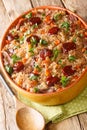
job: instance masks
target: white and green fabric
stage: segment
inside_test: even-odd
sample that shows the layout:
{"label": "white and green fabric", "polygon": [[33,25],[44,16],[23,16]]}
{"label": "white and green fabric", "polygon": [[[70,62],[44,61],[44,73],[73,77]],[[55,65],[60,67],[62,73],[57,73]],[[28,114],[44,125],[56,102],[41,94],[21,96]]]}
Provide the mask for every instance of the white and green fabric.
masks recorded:
{"label": "white and green fabric", "polygon": [[44,106],[30,101],[25,98],[20,95],[19,94],[19,99],[26,104],[34,108],[40,112],[41,112],[44,117],[46,121],[47,124],[49,121],[53,121],[51,122],[56,123],[65,119],[81,113],[86,112],[87,112],[87,86],[84,91],[77,97],[70,102],[67,103],[62,105],[54,106]]}

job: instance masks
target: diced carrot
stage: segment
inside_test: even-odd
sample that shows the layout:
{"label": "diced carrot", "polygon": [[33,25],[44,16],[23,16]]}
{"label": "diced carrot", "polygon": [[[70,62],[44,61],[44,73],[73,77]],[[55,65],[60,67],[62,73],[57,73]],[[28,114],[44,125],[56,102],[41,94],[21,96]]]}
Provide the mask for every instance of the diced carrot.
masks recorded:
{"label": "diced carrot", "polygon": [[87,38],[87,32],[84,33]]}
{"label": "diced carrot", "polygon": [[23,58],[22,61],[24,63],[26,63],[27,59],[28,58]]}
{"label": "diced carrot", "polygon": [[36,33],[38,29],[39,28],[35,28],[33,32]]}
{"label": "diced carrot", "polygon": [[51,28],[52,27],[55,25],[53,21],[50,23]]}
{"label": "diced carrot", "polygon": [[49,65],[50,63],[50,59],[49,58],[42,61],[42,65],[46,64]]}
{"label": "diced carrot", "polygon": [[46,76],[50,76],[51,74],[50,70],[48,69],[46,69],[45,74]]}
{"label": "diced carrot", "polygon": [[77,71],[80,67],[80,65],[76,65],[76,66]]}
{"label": "diced carrot", "polygon": [[82,24],[80,20],[79,19],[76,23],[79,25],[81,25]]}
{"label": "diced carrot", "polygon": [[51,21],[51,16],[49,15],[47,15],[45,19],[44,18],[45,23],[49,24]]}
{"label": "diced carrot", "polygon": [[36,86],[38,82],[35,80],[33,80],[30,82],[31,86],[31,87]]}
{"label": "diced carrot", "polygon": [[32,9],[32,14],[33,16],[36,15],[37,11],[35,8],[33,11]]}
{"label": "diced carrot", "polygon": [[8,40],[6,40],[6,44],[9,44],[11,42]]}
{"label": "diced carrot", "polygon": [[34,34],[32,33],[31,33],[27,36],[30,37]]}
{"label": "diced carrot", "polygon": [[84,26],[81,22],[81,28],[84,28]]}
{"label": "diced carrot", "polygon": [[39,72],[37,68],[34,68],[33,73],[35,74],[39,74]]}
{"label": "diced carrot", "polygon": [[41,29],[41,34],[45,34],[45,29],[43,29],[42,31]]}
{"label": "diced carrot", "polygon": [[22,80],[19,80],[17,84],[20,86],[22,85]]}
{"label": "diced carrot", "polygon": [[82,48],[82,52],[85,52],[86,48]]}
{"label": "diced carrot", "polygon": [[51,18],[50,14],[49,16],[48,14],[45,19],[45,21],[49,21]]}
{"label": "diced carrot", "polygon": [[60,42],[61,41],[57,39],[55,42],[55,45],[58,45]]}
{"label": "diced carrot", "polygon": [[22,32],[24,32],[28,29],[24,27],[24,28],[21,29]]}
{"label": "diced carrot", "polygon": [[29,86],[28,88],[27,86],[26,91],[28,91],[29,93],[30,89]]}
{"label": "diced carrot", "polygon": [[30,37],[35,34],[31,33],[27,36]]}
{"label": "diced carrot", "polygon": [[82,29],[84,27],[81,21],[79,20],[78,19],[75,23],[76,25],[81,26]]}
{"label": "diced carrot", "polygon": [[77,79],[79,77],[76,75],[72,77],[75,79]]}

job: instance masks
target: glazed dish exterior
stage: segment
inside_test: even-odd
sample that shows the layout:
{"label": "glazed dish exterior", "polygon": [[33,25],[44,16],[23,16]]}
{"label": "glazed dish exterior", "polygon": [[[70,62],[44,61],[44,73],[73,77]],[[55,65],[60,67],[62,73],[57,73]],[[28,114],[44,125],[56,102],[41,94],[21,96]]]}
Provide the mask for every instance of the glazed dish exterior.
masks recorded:
{"label": "glazed dish exterior", "polygon": [[45,6],[41,7],[35,8],[25,13],[16,19],[10,26],[7,30],[2,41],[0,48],[0,61],[1,73],[3,74],[9,85],[18,96],[19,93],[28,100],[29,100],[45,105],[52,105],[61,104],[71,100],[75,97],[87,86],[87,81],[86,83],[87,77],[87,26],[85,22],[78,16],[70,11],[59,7],[49,6]]}

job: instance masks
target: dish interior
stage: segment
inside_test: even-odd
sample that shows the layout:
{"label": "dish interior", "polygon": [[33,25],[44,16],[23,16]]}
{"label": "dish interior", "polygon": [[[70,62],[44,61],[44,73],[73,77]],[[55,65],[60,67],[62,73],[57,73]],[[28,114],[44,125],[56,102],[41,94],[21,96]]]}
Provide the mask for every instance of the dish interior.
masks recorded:
{"label": "dish interior", "polygon": [[20,16],[10,27],[7,31],[4,38],[4,46],[2,50],[3,61],[4,67],[6,71],[15,84],[21,88],[31,93],[47,93],[56,92],[64,89],[68,87],[81,77],[82,73],[84,73],[87,66],[87,30],[84,23],[79,17],[68,11],[58,8],[53,9],[51,8],[36,8],[38,9],[33,9],[30,11]]}

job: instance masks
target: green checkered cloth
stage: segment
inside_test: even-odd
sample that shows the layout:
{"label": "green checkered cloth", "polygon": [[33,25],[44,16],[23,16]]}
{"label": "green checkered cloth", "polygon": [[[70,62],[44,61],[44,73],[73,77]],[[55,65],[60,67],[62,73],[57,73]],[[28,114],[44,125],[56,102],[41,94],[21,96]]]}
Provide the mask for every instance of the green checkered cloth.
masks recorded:
{"label": "green checkered cloth", "polygon": [[50,122],[51,121],[53,122],[51,123],[56,123],[68,118],[81,113],[86,112],[87,112],[87,86],[84,91],[77,97],[70,102],[67,103],[62,105],[52,106],[45,106],[32,102],[28,100],[24,97],[21,95],[19,95],[19,99],[26,104],[35,109],[41,113],[45,119],[46,123]]}

